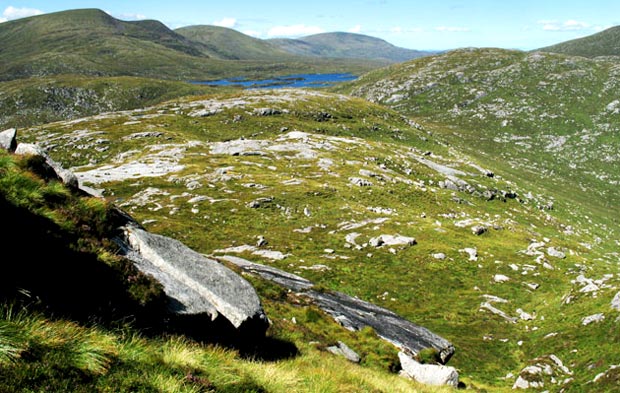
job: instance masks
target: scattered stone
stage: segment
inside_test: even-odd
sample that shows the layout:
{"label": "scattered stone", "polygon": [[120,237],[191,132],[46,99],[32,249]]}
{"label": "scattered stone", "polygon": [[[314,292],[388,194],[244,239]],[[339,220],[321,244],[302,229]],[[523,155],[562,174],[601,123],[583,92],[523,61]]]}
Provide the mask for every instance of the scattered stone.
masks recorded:
{"label": "scattered stone", "polygon": [[526,287],[527,285],[530,289],[534,290],[537,290],[540,286],[540,284],[534,283],[526,283]]}
{"label": "scattered stone", "polygon": [[256,245],[258,247],[262,247],[268,244],[267,240],[263,237],[265,236],[260,235],[258,238]]}
{"label": "scattered stone", "polygon": [[605,318],[604,314],[602,313],[598,313],[586,317],[582,319],[582,325],[586,326],[592,323],[597,323],[602,322]]}
{"label": "scattered stone", "polygon": [[613,310],[620,311],[620,292],[618,292],[612,300],[611,303],[611,307]]}
{"label": "scattered stone", "polygon": [[0,148],[5,150],[8,152],[14,152],[17,146],[17,142],[16,137],[17,133],[15,128],[11,128],[4,131],[0,132]]}
{"label": "scattered stone", "polygon": [[487,227],[480,225],[476,225],[471,228],[473,234],[476,235],[481,235],[486,232],[488,231]]}
{"label": "scattered stone", "polygon": [[459,249],[459,252],[463,252],[468,254],[469,256],[469,261],[476,261],[478,260],[478,256],[477,249],[475,248],[466,248],[462,249]]}
{"label": "scattered stone", "polygon": [[567,258],[564,252],[558,250],[553,247],[548,247],[547,250],[547,255],[561,259]]}
{"label": "scattered stone", "polygon": [[443,253],[436,253],[432,254],[432,257],[439,260],[444,260],[446,257],[447,256]]}
{"label": "scattered stone", "polygon": [[389,246],[412,246],[416,244],[415,238],[398,235],[387,235],[383,234],[377,237],[373,238],[369,240],[368,244],[373,247],[380,247],[384,245]]}
{"label": "scattered stone", "polygon": [[163,132],[151,131],[147,131],[143,132],[140,132],[131,134],[126,136],[121,139],[124,140],[128,140],[144,138],[155,138],[160,137],[165,134],[161,133]]}
{"label": "scattered stone", "polygon": [[593,283],[590,283],[585,286],[581,288],[579,292],[583,293],[587,293],[596,292],[600,289],[597,285]]}
{"label": "scattered stone", "polygon": [[361,187],[369,187],[373,185],[373,183],[365,179],[364,179],[357,177],[350,177],[349,180],[350,183]]}
{"label": "scattered stone", "polygon": [[356,363],[360,363],[361,357],[354,351],[344,343],[342,341],[338,341],[337,345],[333,346],[327,347],[327,351],[328,351],[336,355],[342,356],[351,362]]}
{"label": "scattered stone", "polygon": [[534,316],[524,311],[520,308],[519,307],[516,311],[519,316],[520,319],[528,321],[534,319]]}
{"label": "scattered stone", "polygon": [[502,274],[496,274],[493,279],[495,283],[501,283],[506,282],[510,280],[510,278]]}
{"label": "scattered stone", "polygon": [[259,116],[267,116],[278,115],[282,113],[282,111],[277,109],[269,108],[256,108],[253,110],[253,114]]}
{"label": "scattered stone", "polygon": [[412,379],[418,382],[426,385],[441,386],[445,385],[457,388],[459,382],[459,377],[458,373],[454,367],[441,365],[425,364],[421,364],[408,355],[401,351],[398,355],[402,368],[401,375]]}
{"label": "scattered stone", "polygon": [[524,368],[519,374],[519,376],[513,385],[513,389],[528,389],[543,388],[547,384],[554,384],[559,385],[567,383],[568,379],[561,380],[560,377],[573,375],[572,373],[562,362],[557,356],[552,354],[553,355],[544,356],[534,359],[535,363]]}
{"label": "scattered stone", "polygon": [[517,323],[518,319],[510,316],[504,312],[496,308],[489,303],[491,302],[482,302],[480,306],[481,309],[485,309],[496,315],[497,315],[501,317],[507,321],[513,323]]}
{"label": "scattered stone", "polygon": [[273,202],[273,198],[267,197],[263,197],[252,201],[246,205],[250,208],[260,208],[265,207],[269,205]]}

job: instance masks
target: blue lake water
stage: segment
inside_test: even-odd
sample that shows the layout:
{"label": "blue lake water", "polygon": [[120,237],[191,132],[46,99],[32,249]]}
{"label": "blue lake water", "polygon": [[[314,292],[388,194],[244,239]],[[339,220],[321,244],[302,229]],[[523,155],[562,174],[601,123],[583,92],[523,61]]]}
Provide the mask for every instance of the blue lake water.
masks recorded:
{"label": "blue lake water", "polygon": [[250,80],[242,78],[236,78],[208,81],[192,81],[190,83],[217,86],[240,86],[251,89],[262,88],[268,88],[272,89],[283,88],[293,88],[312,87],[316,88],[333,86],[338,83],[354,80],[358,77],[349,73],[330,73],[328,74],[296,74],[278,77],[272,79],[254,80]]}

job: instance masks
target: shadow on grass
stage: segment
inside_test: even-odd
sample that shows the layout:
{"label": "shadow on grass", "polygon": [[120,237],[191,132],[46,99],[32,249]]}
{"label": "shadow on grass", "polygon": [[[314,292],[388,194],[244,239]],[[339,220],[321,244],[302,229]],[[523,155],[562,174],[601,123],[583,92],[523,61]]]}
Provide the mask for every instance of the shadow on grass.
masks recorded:
{"label": "shadow on grass", "polygon": [[292,343],[266,336],[264,320],[249,321],[237,329],[226,319],[220,315],[213,321],[209,315],[178,316],[168,314],[165,299],[156,299],[148,304],[143,304],[129,294],[126,281],[130,279],[98,259],[96,254],[76,250],[80,239],[49,220],[8,202],[0,194],[0,211],[3,217],[0,232],[4,244],[12,250],[11,257],[8,252],[0,261],[0,299],[10,303],[14,303],[42,313],[51,318],[64,318],[87,324],[95,323],[108,328],[131,326],[147,336],[179,334],[200,342],[216,344],[237,350],[241,357],[269,361],[295,357],[299,350]]}

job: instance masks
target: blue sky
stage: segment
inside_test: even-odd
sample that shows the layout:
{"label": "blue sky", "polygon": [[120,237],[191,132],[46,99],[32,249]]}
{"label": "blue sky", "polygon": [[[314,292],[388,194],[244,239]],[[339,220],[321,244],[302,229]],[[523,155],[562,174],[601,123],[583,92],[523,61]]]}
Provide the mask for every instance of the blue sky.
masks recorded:
{"label": "blue sky", "polygon": [[363,34],[381,38],[395,45],[407,48],[444,50],[462,47],[495,47],[528,50],[592,34],[609,27],[620,25],[620,0],[563,1],[527,0],[518,1],[504,0],[438,0],[434,1],[402,0],[365,0],[357,1],[311,0],[306,2],[265,0],[261,1],[209,0],[170,0],[164,1],[128,0],[40,0],[22,1],[0,0],[0,22],[31,15],[80,8],[99,8],[122,20],[157,19],[171,28],[200,24],[225,26],[259,38],[296,37],[323,32],[345,31]]}

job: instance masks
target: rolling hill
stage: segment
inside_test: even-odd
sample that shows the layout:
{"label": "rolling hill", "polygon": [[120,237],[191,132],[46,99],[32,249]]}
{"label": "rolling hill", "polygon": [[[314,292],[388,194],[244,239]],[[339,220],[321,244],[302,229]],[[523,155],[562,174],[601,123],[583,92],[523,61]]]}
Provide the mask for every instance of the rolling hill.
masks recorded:
{"label": "rolling hill", "polygon": [[[252,41],[241,47],[231,50],[226,42],[218,41],[205,44],[191,40],[169,29],[160,22],[151,20],[126,22],[114,18],[99,9],[79,9],[35,16],[11,21],[0,24],[0,63],[3,69],[0,80],[67,74],[74,74],[94,76],[133,76],[159,79],[188,80],[208,80],[242,75],[249,78],[260,78],[304,72],[350,72],[359,73],[375,68],[385,63],[370,59],[316,59],[309,63],[303,58],[296,58],[274,49],[263,55],[258,55],[267,44],[251,49],[256,42]],[[239,34],[226,33],[241,42]],[[220,31],[215,35],[221,37],[224,32]],[[229,59],[249,59],[243,61]]]}
{"label": "rolling hill", "polygon": [[489,165],[519,178],[535,181],[565,206],[573,206],[576,215],[594,215],[602,221],[600,231],[602,237],[612,238],[618,227],[620,197],[616,190],[620,178],[615,168],[620,158],[620,143],[617,119],[620,105],[617,94],[620,88],[618,62],[597,60],[540,52],[530,53],[497,49],[462,49],[397,65],[370,73],[337,89],[390,107],[427,124],[437,124],[446,142],[475,156]]}
{"label": "rolling hill", "polygon": [[235,30],[223,27],[206,25],[201,25],[197,26],[189,26],[176,29],[175,32],[194,42],[200,43],[207,49],[207,53],[215,54],[220,58],[232,60],[266,60],[281,59],[300,60],[297,56],[293,56],[289,53],[278,48],[278,47],[267,41],[248,36]]}
{"label": "rolling hill", "polygon": [[323,33],[309,36],[298,39],[274,39],[268,40],[282,49],[293,54],[307,56],[337,58],[358,58],[356,59],[369,58],[378,59],[392,63],[405,61],[424,56],[430,55],[432,53],[408,49],[397,47],[381,39],[360,34],[337,32],[334,33]]}
{"label": "rolling hill", "polygon": [[591,58],[605,56],[620,56],[620,26],[615,26],[595,34],[589,36],[568,41],[545,47],[539,49],[539,51],[559,53],[568,55],[581,56]]}

